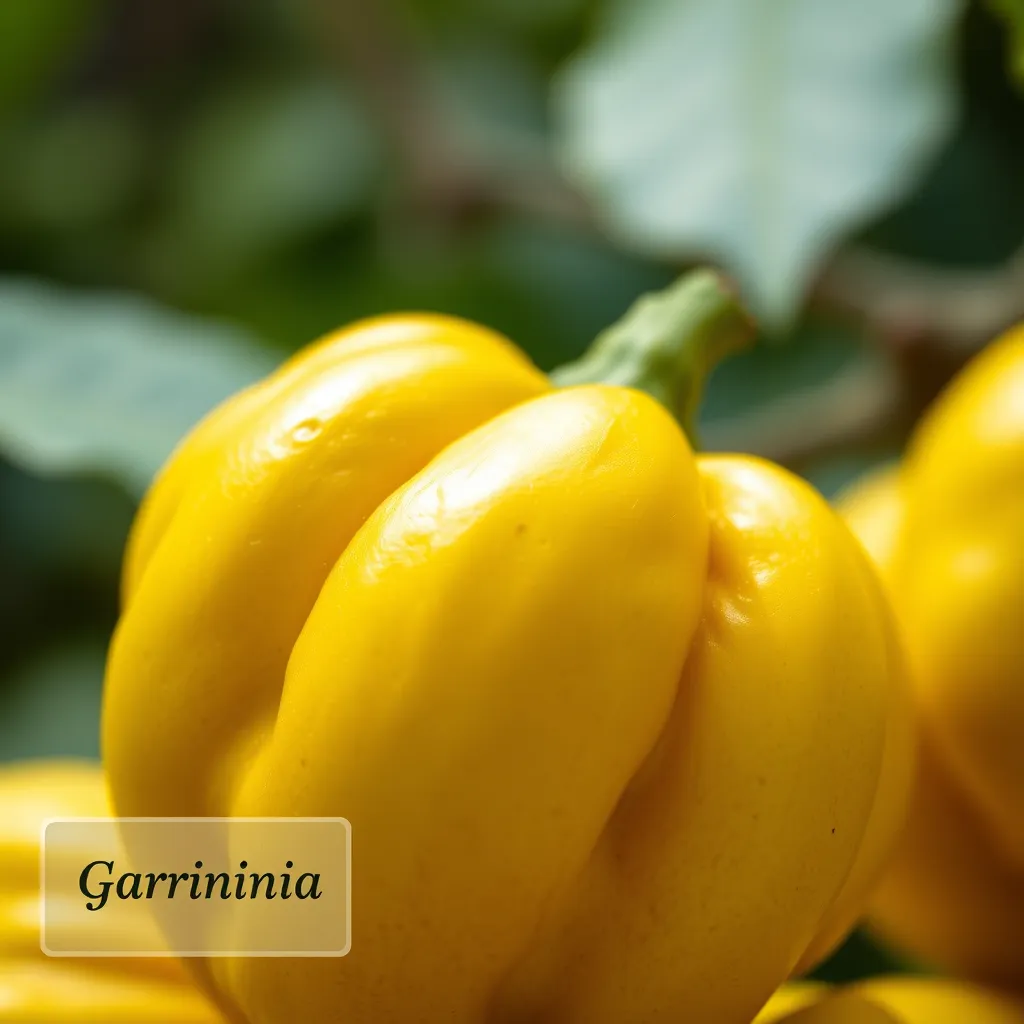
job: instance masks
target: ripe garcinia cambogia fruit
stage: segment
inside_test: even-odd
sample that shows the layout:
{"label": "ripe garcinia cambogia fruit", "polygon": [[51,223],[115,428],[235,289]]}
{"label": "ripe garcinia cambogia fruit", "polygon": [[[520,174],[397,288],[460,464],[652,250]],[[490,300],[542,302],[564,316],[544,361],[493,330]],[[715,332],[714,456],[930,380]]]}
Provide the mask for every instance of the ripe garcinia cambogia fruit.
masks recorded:
{"label": "ripe garcinia cambogia fruit", "polygon": [[132,532],[124,573],[123,611],[107,664],[102,747],[118,814],[166,816],[344,816],[351,822],[354,860],[352,949],[343,959],[220,959],[191,963],[228,1014],[250,1024],[584,1022],[596,1024],[682,1019],[747,1024],[782,980],[824,955],[852,924],[901,821],[912,748],[900,646],[870,563],[845,525],[813,488],[777,466],[749,456],[696,455],[669,410],[692,415],[696,382],[712,354],[748,329],[730,293],[713,274],[698,273],[638,305],[579,362],[548,379],[501,335],[455,318],[433,315],[390,316],[354,324],[301,352],[268,379],[220,406],[181,443],[148,494]]}
{"label": "ripe garcinia cambogia fruit", "polygon": [[[100,765],[76,760],[38,761],[7,764],[0,768],[0,1024],[216,1024],[223,1019],[199,992],[179,961],[169,958],[47,958],[40,948],[40,845],[43,823],[52,818],[109,817],[111,810]],[[81,860],[84,865],[93,851],[82,850]],[[59,911],[52,896],[50,912]]]}
{"label": "ripe garcinia cambogia fruit", "polygon": [[904,976],[874,978],[837,989],[806,983],[785,986],[771,999],[754,1024],[1024,1024],[1024,1005],[1004,996],[958,980]]}
{"label": "ripe garcinia cambogia fruit", "polygon": [[878,564],[902,630],[922,726],[921,756],[906,830],[874,901],[873,922],[884,937],[919,956],[975,978],[1024,991],[1024,698],[1024,324],[1004,334],[970,362],[921,420],[902,463],[865,479],[840,500],[840,509]]}

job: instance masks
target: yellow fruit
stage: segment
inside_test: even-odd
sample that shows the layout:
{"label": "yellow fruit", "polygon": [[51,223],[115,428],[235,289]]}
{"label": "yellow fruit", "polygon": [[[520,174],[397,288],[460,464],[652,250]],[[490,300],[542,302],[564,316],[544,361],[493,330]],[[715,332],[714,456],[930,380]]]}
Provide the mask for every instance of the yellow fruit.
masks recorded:
{"label": "yellow fruit", "polygon": [[[149,494],[133,533],[125,577],[123,613],[108,662],[102,742],[117,810],[124,815],[343,816],[351,820],[354,858],[352,951],[342,959],[215,960],[202,965],[203,981],[251,1024],[542,1022],[638,1024],[655,1016],[745,1024],[795,966],[821,955],[850,926],[900,818],[910,748],[900,689],[904,669],[886,604],[860,547],[824,501],[797,477],[754,457],[696,457],[663,406],[633,388],[581,383],[557,391],[508,341],[460,320],[426,315],[368,321],[333,335],[212,415],[183,443]],[[664,366],[674,305],[695,295],[686,284],[628,321],[663,331],[648,364]],[[698,330],[730,320],[732,299],[702,278]]]}
{"label": "yellow fruit", "polygon": [[1006,334],[973,361],[928,412],[914,436],[903,464],[864,481],[840,502],[840,508],[881,569],[902,629],[924,733],[918,778],[905,835],[877,895],[874,918],[881,933],[919,956],[985,981],[1024,987],[1024,698],[1024,326]]}
{"label": "yellow fruit", "polygon": [[104,817],[111,814],[100,766],[89,762],[39,760],[0,767],[0,1024],[215,1024],[222,1019],[194,987],[177,960],[166,958],[49,958],[40,950],[40,839],[44,821],[55,818]]}
{"label": "yellow fruit", "polygon": [[755,1024],[1024,1024],[1024,1006],[1006,998],[959,981],[908,977],[891,977],[874,979],[837,989],[807,985],[788,985],[777,993],[756,1019]]}

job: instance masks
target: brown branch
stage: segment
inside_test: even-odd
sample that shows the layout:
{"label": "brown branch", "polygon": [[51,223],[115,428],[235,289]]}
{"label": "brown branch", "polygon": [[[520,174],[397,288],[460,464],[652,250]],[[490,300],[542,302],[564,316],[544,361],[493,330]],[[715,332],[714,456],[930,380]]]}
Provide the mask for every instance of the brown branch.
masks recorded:
{"label": "brown branch", "polygon": [[360,0],[309,0],[313,24],[321,42],[338,60],[360,90],[401,163],[414,177],[435,177],[438,168],[449,164],[441,155],[454,146],[449,121],[439,106],[423,55],[403,11],[392,3]]}
{"label": "brown branch", "polygon": [[724,452],[747,452],[796,468],[822,456],[872,442],[881,434],[898,426],[904,404],[903,386],[899,375],[888,360],[881,359],[858,362],[823,383],[786,394],[749,412],[708,424],[701,432],[706,450]]}
{"label": "brown branch", "polygon": [[872,333],[899,347],[927,344],[956,358],[970,355],[997,334],[1024,315],[1024,245],[1000,266],[975,270],[937,267],[867,249],[850,249],[840,254],[819,281],[813,299],[820,305],[851,314],[861,321]]}
{"label": "brown branch", "polygon": [[889,392],[891,408],[879,409],[874,436],[881,435],[894,424],[908,430],[958,370],[982,347],[1013,323],[1024,317],[1024,244],[1003,263],[992,268],[972,269],[938,267],[863,248],[851,248],[840,254],[822,276],[811,298],[816,307],[852,317],[886,357],[898,388]]}
{"label": "brown branch", "polygon": [[492,212],[515,212],[546,220],[560,220],[582,225],[589,221],[589,211],[582,199],[557,173],[545,153],[514,151],[491,155],[470,144],[457,128],[428,65],[408,13],[400,4],[383,0],[310,0],[316,24],[324,29],[320,34],[373,110],[402,175],[404,191],[414,207],[429,218],[457,222]]}
{"label": "brown branch", "polygon": [[952,376],[978,349],[1024,315],[1024,246],[1000,266],[982,270],[957,270],[930,266],[875,251],[854,248],[840,253],[818,283],[810,300],[819,310],[850,316],[877,345],[877,359],[855,365],[821,385],[784,396],[766,406],[705,429],[705,439],[711,449],[749,451],[795,467],[818,457],[872,443],[894,433],[905,433]]}

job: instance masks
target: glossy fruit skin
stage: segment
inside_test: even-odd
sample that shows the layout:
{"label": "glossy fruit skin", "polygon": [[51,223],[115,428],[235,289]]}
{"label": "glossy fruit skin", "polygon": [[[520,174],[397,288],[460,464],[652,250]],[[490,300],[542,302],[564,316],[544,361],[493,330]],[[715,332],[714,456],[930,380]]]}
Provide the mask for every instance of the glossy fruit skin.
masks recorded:
{"label": "glossy fruit skin", "polygon": [[772,464],[741,456],[695,457],[669,413],[640,391],[594,384],[557,390],[508,341],[480,327],[437,315],[360,322],[302,353],[269,380],[222,406],[186,439],[151,490],[133,532],[125,568],[124,609],[108,662],[102,743],[117,810],[124,815],[345,815],[353,825],[353,949],[341,960],[219,960],[193,965],[248,1024],[332,1021],[642,1023],[664,1012],[745,1024],[813,946],[825,949],[849,922],[899,811],[909,749],[895,697],[904,673],[887,608],[866,557],[840,520],[810,487]]}
{"label": "glossy fruit skin", "polygon": [[995,341],[964,370],[921,421],[902,464],[868,478],[841,500],[839,507],[880,568],[902,628],[923,728],[919,773],[904,836],[877,894],[873,917],[883,935],[919,956],[981,980],[1024,989],[1024,663],[1024,326]]}
{"label": "glossy fruit skin", "polygon": [[161,958],[114,959],[50,958],[41,952],[39,926],[39,881],[41,827],[48,818],[108,817],[111,813],[100,765],[83,761],[32,761],[0,767],[0,1023],[21,1024],[216,1024],[223,1019],[201,995],[177,960]]}
{"label": "glossy fruit skin", "polygon": [[1024,1005],[998,994],[957,980],[895,976],[877,978],[836,989],[821,985],[801,984],[786,986],[776,994],[753,1024],[1024,1024]]}

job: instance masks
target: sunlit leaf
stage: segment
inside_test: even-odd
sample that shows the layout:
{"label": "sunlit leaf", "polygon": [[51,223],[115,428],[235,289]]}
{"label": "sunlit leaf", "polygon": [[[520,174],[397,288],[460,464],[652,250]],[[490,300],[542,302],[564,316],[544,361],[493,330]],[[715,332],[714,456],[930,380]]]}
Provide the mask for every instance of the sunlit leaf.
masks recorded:
{"label": "sunlit leaf", "polygon": [[721,260],[738,278],[751,305],[763,320],[779,327],[791,318],[818,262],[845,231],[890,204],[913,183],[948,130],[955,109],[948,40],[960,4],[955,0],[618,0],[601,33],[567,68],[555,92],[567,166],[595,198],[611,227],[635,244],[665,254],[701,254]]}
{"label": "sunlit leaf", "polygon": [[0,452],[35,472],[55,474],[91,471],[114,476],[135,493],[140,492],[186,430],[225,396],[269,372],[276,359],[243,331],[164,309],[140,298],[124,295],[79,294],[31,280],[0,280]]}

